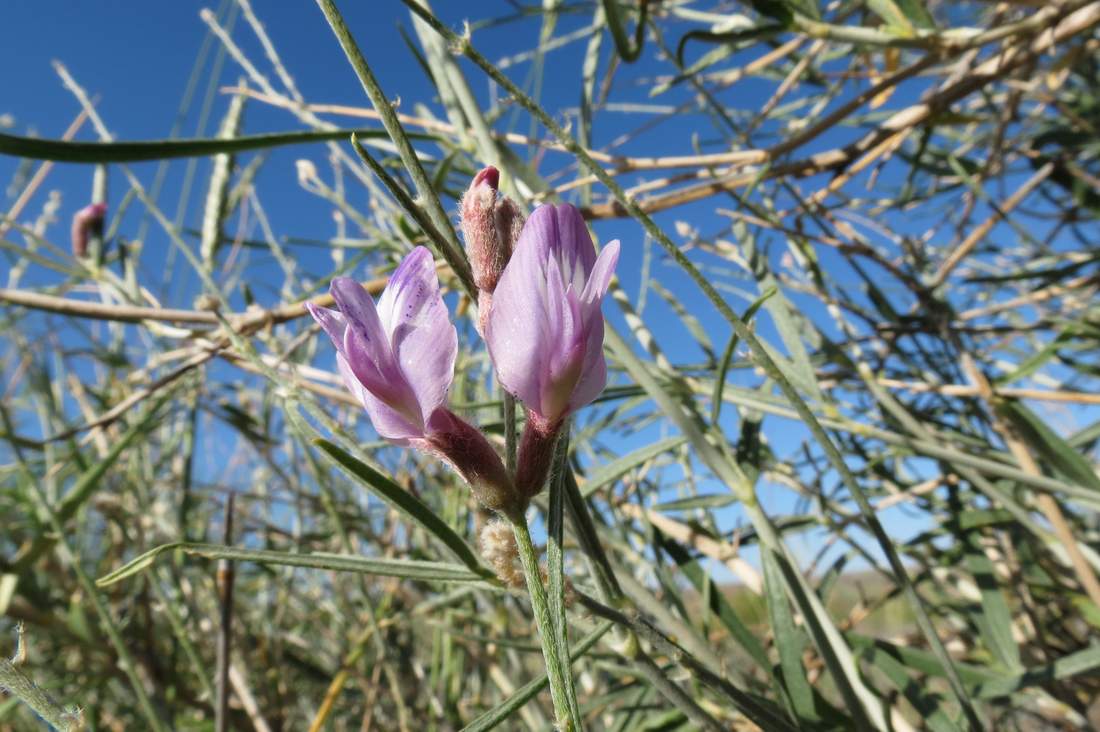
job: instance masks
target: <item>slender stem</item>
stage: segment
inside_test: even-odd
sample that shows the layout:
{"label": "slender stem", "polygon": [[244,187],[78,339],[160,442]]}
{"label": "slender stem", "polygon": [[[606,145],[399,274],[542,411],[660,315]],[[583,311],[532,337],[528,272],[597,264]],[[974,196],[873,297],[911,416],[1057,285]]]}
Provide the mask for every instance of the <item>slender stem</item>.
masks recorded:
{"label": "slender stem", "polygon": [[779,732],[795,732],[788,721],[772,712],[765,704],[761,704],[754,696],[739,689],[727,680],[717,675],[656,628],[633,611],[628,614],[609,607],[590,597],[578,592],[576,596],[579,604],[596,616],[609,620],[636,633],[638,637],[650,642],[655,649],[686,669],[703,685],[728,699],[740,712],[763,729]]}
{"label": "slender stem", "polygon": [[512,518],[513,529],[523,567],[543,651],[556,719],[560,729],[567,730],[575,729],[571,721],[566,687],[567,681],[566,670],[559,656],[553,639],[554,627],[550,614],[546,591],[542,583],[538,554],[533,544],[526,520],[523,516]]}
{"label": "slender stem", "polygon": [[16,653],[12,659],[0,658],[0,687],[26,704],[51,725],[62,732],[81,729],[83,725],[82,715],[77,708],[64,708],[30,678],[19,670],[18,666],[25,663],[27,654],[23,626],[21,622],[17,629],[18,636]]}
{"label": "slender stem", "polygon": [[691,696],[670,679],[651,657],[639,650],[634,657],[634,666],[655,690],[671,702],[693,723],[702,729],[719,732],[723,729],[722,725],[713,717],[705,711],[693,700]]}
{"label": "slender stem", "polygon": [[[553,626],[554,639],[563,667],[568,670],[571,665],[568,642],[568,627],[565,608],[564,545],[564,501],[563,473],[566,467],[569,442],[569,422],[565,421],[558,436],[554,448],[551,474],[549,480],[549,505],[547,531],[547,575],[549,611]],[[565,678],[566,683],[564,689],[572,720],[580,720],[580,712],[571,675]]]}
{"label": "slender stem", "polygon": [[512,395],[505,392],[502,399],[503,403],[503,412],[505,443],[505,454],[507,473],[514,479],[516,473],[517,459],[516,407],[515,399]]}
{"label": "slender stem", "polygon": [[[216,685],[215,728],[216,732],[224,732],[228,729],[229,701],[229,670],[231,659],[231,648],[233,605],[234,568],[232,562],[226,559],[220,559],[217,566],[217,582],[219,589],[220,617],[220,626],[216,649]],[[229,493],[225,508],[225,519],[223,543],[230,547],[233,540],[233,514],[235,493]]]}

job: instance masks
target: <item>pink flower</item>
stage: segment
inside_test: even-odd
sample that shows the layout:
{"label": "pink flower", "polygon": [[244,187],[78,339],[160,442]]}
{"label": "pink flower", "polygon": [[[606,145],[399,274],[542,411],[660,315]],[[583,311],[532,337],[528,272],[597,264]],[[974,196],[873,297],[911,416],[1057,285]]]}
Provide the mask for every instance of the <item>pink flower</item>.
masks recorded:
{"label": "pink flower", "polygon": [[608,243],[598,258],[580,212],[570,204],[540,206],[525,224],[514,252],[496,287],[485,338],[501,384],[543,422],[555,423],[594,400],[606,385],[606,365],[603,355],[603,320],[601,305],[619,256],[619,241]]}
{"label": "pink flower", "polygon": [[500,459],[480,431],[445,408],[457,351],[457,335],[442,298],[433,259],[428,249],[419,246],[408,255],[392,275],[377,305],[357,281],[343,276],[332,281],[331,292],[339,311],[306,304],[310,313],[330,337],[336,349],[338,369],[348,389],[361,401],[378,435],[393,443],[423,450],[449,463],[469,482],[480,502],[492,509],[510,508],[515,492]]}
{"label": "pink flower", "polygon": [[550,465],[554,441],[566,417],[594,400],[606,385],[607,371],[602,349],[604,330],[601,305],[619,256],[619,241],[610,242],[597,257],[582,216],[576,208],[568,204],[539,206],[528,220],[494,292],[485,336],[500,383],[526,405],[528,419],[519,449],[516,487],[527,499],[541,491]]}

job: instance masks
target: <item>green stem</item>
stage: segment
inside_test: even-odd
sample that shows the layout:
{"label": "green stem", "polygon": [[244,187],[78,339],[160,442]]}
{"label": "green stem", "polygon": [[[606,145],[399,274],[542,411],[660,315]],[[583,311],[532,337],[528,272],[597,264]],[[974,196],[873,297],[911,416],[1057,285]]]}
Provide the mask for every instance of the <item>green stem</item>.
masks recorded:
{"label": "green stem", "polygon": [[567,672],[559,655],[553,638],[554,628],[550,613],[546,591],[542,583],[538,554],[533,544],[527,522],[523,515],[511,519],[528,588],[542,647],[557,724],[561,730],[572,730],[576,729],[571,718],[566,687],[569,682]]}
{"label": "green stem", "polygon": [[506,468],[510,477],[515,478],[517,463],[517,452],[516,411],[515,397],[506,392],[502,396],[505,445]]}
{"label": "green stem", "polygon": [[51,726],[62,732],[79,729],[83,726],[79,711],[74,708],[70,709],[63,708],[27,676],[20,671],[13,662],[0,657],[0,686],[16,698],[22,701]]}
{"label": "green stem", "polygon": [[[549,488],[547,534],[547,579],[549,612],[553,625],[554,641],[564,669],[568,670],[572,664],[569,654],[567,621],[565,607],[564,547],[564,500],[563,473],[566,468],[569,442],[569,420],[563,424],[555,443],[551,474],[548,482]],[[568,676],[564,688],[572,720],[580,720],[580,712],[571,676]]]}

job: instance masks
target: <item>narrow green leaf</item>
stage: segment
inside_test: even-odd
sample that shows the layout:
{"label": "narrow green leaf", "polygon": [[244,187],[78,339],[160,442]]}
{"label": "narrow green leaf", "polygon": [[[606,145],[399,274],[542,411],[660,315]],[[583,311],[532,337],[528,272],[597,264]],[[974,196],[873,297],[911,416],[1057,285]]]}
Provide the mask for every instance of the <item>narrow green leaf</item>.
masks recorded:
{"label": "narrow green leaf", "polygon": [[965,565],[977,584],[981,595],[980,612],[973,613],[973,619],[984,641],[996,658],[1010,670],[1017,671],[1022,668],[1019,650],[1012,635],[1013,623],[1012,615],[996,577],[993,564],[981,549],[977,532],[969,531],[964,539],[967,545]]}
{"label": "narrow green leaf", "polygon": [[[485,732],[496,727],[500,723],[511,718],[514,713],[544,689],[548,683],[548,677],[544,674],[518,689],[499,705],[488,711],[463,728],[463,732]],[[574,663],[590,650],[595,644],[615,624],[610,621],[604,621],[570,650],[570,657]]]}
{"label": "narrow green leaf", "polygon": [[891,684],[901,692],[921,715],[926,726],[933,732],[959,732],[960,728],[944,710],[938,696],[934,696],[919,685],[915,683],[908,669],[897,658],[877,647],[870,647],[864,651],[863,656],[866,661],[881,671]]}
{"label": "narrow green leaf", "polygon": [[463,564],[482,577],[491,577],[491,573],[483,567],[467,543],[427,505],[391,480],[331,442],[322,438],[317,438],[313,442],[350,477],[358,481],[373,494],[418,524],[448,547]]}
{"label": "narrow green leaf", "polygon": [[1072,325],[1063,329],[1057,336],[1046,343],[1043,347],[1020,363],[1014,370],[995,379],[996,386],[1005,386],[1029,377],[1041,368],[1058,353],[1059,349],[1074,338],[1078,329]]}
{"label": "narrow green leaf", "polygon": [[638,449],[600,466],[588,475],[583,487],[582,495],[587,498],[603,487],[615,481],[634,468],[663,454],[670,452],[687,441],[685,437],[679,436],[665,439]]}
{"label": "narrow green leaf", "polygon": [[[732,358],[740,339],[738,332],[734,330],[727,344],[717,371],[711,405],[711,424],[717,424],[720,415],[727,374]],[[778,290],[774,287],[766,289],[744,312],[742,318],[746,326],[750,324],[758,311]]]}
{"label": "narrow green leaf", "polygon": [[1100,479],[1085,458],[1052,430],[1036,415],[1022,403],[1017,401],[1005,401],[997,405],[997,411],[1010,420],[1016,430],[1021,434],[1028,445],[1037,451],[1053,470],[1066,479],[1093,490],[1100,491]]}
{"label": "narrow green leaf", "polygon": [[699,563],[679,544],[656,531],[659,545],[678,566],[700,595],[709,597],[709,609],[725,627],[732,637],[755,662],[772,677],[778,691],[782,692],[783,688],[773,674],[772,667],[764,647],[758,638],[741,619],[730,602]]}
{"label": "narrow green leaf", "polygon": [[[140,414],[131,425],[111,446],[107,454],[86,469],[77,479],[73,485],[57,504],[56,515],[58,522],[64,525],[89,500],[99,486],[101,480],[108,470],[137,438],[147,436],[156,415],[162,406],[174,396],[174,391],[169,389],[146,407],[145,411]],[[17,570],[29,566],[53,545],[53,541],[41,533],[15,557],[13,564]]]}
{"label": "narrow green leaf", "polygon": [[765,584],[765,592],[771,623],[771,629],[779,655],[783,676],[783,681],[798,721],[816,722],[819,718],[815,703],[813,691],[801,662],[806,638],[804,632],[796,627],[788,602],[781,573],[771,553],[764,550],[761,555]]}
{"label": "narrow green leaf", "polygon": [[624,62],[631,63],[638,58],[644,46],[644,35],[648,12],[648,4],[656,0],[640,0],[640,6],[639,15],[635,29],[634,37],[632,43],[625,29],[625,22],[620,13],[620,7],[617,0],[602,0],[603,10],[618,54]]}
{"label": "narrow green leaf", "polygon": [[985,699],[1008,696],[1020,690],[1040,685],[1045,685],[1057,680],[1064,680],[1083,674],[1095,674],[1100,667],[1100,646],[1094,643],[1090,647],[1062,657],[1050,663],[1028,669],[1022,673],[1012,676],[995,678],[979,683],[974,692],[976,697]]}
{"label": "narrow green leaf", "polygon": [[837,630],[822,603],[809,596],[812,590],[786,557],[768,547],[761,546],[761,552],[771,552],[777,569],[798,606],[803,612],[803,621],[835,683],[847,702],[849,712],[853,714],[855,722],[861,728],[885,728],[885,722],[882,702],[868,695],[873,693],[860,678],[858,667],[847,644],[836,640]]}
{"label": "narrow green leaf", "polygon": [[457,564],[406,559],[390,559],[323,553],[297,553],[266,550],[249,550],[229,546],[197,543],[178,542],[159,546],[137,557],[121,567],[97,580],[96,584],[101,587],[109,586],[148,569],[163,554],[177,550],[186,554],[211,559],[221,559],[356,573],[404,578],[413,580],[464,583],[484,583],[484,575]]}
{"label": "narrow green leaf", "polygon": [[[26,158],[76,163],[125,163],[188,157],[204,157],[220,153],[234,153],[290,145],[348,139],[353,133],[362,138],[386,138],[385,130],[361,129],[348,129],[286,132],[240,136],[232,139],[209,138],[174,140],[106,142],[76,142],[25,137],[0,133],[0,154]],[[410,137],[427,140],[437,139],[431,135],[410,133]]]}
{"label": "narrow green leaf", "polygon": [[696,509],[706,509],[721,508],[736,502],[736,497],[729,492],[720,494],[705,494],[653,504],[652,509],[658,511],[682,511]]}
{"label": "narrow green leaf", "polygon": [[575,729],[581,729],[581,717],[572,676],[565,601],[564,552],[563,548],[564,532],[564,511],[565,499],[564,472],[567,468],[569,435],[568,421],[556,442],[553,460],[553,471],[549,481],[547,536],[547,566],[548,606],[552,627],[545,633],[556,647],[556,653],[562,665],[564,688],[571,726]]}

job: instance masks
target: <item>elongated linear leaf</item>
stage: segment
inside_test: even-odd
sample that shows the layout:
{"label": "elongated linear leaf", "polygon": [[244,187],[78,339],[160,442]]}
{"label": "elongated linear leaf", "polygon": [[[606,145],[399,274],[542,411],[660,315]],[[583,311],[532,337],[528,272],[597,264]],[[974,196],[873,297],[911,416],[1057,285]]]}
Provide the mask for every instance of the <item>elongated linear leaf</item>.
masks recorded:
{"label": "elongated linear leaf", "polygon": [[705,494],[659,503],[652,506],[653,511],[680,511],[704,508],[721,508],[736,502],[736,497],[729,493],[721,494]]}
{"label": "elongated linear leaf", "polygon": [[[723,354],[715,378],[715,382],[711,408],[711,422],[716,424],[720,416],[723,400],[723,395],[726,385],[726,377],[731,363],[732,357],[740,340],[739,335],[735,330],[731,335]],[[767,289],[744,311],[742,318],[746,324],[750,324],[758,311],[778,290],[775,286]]]}
{"label": "elongated linear leaf", "polygon": [[319,437],[313,442],[350,477],[358,481],[371,492],[418,524],[448,547],[466,566],[483,577],[493,576],[481,564],[467,543],[425,503],[396,484],[391,479],[375,470],[328,440]]}
{"label": "elongated linear leaf", "polygon": [[1022,435],[1029,446],[1040,454],[1054,470],[1066,478],[1082,486],[1100,492],[1100,478],[1096,475],[1088,461],[1068,444],[1021,402],[1007,402],[998,406],[998,411],[1012,422],[1015,429]]}
{"label": "elongated linear leaf", "polygon": [[[1020,673],[1007,676],[999,669],[962,663],[955,664],[960,676],[972,690],[975,698],[986,699],[1009,695],[1017,691],[1056,680],[1067,679],[1079,674],[1094,673],[1100,668],[1100,645],[1094,644],[1085,649],[1062,657],[1050,663],[1031,667]],[[938,662],[930,652],[920,649],[855,634],[847,634],[848,641],[856,648],[865,651],[872,646],[892,656],[903,665],[920,674],[942,677],[943,671]]]}
{"label": "elongated linear leaf", "polygon": [[1042,684],[1048,684],[1052,681],[1068,679],[1081,674],[1095,674],[1100,667],[1100,646],[1093,644],[1091,647],[1062,657],[1048,664],[1031,668],[1017,675],[992,679],[981,683],[975,689],[975,697],[980,698],[993,698],[1012,694],[1019,690]]}
{"label": "elongated linear leaf", "polygon": [[625,29],[625,23],[620,13],[619,3],[615,0],[602,0],[606,20],[620,58],[625,62],[631,63],[639,57],[644,44],[647,13],[650,0],[642,0],[639,7],[639,16],[636,23],[633,43]]}
{"label": "elongated linear leaf", "polygon": [[993,564],[981,549],[978,534],[969,531],[963,540],[968,544],[965,562],[965,566],[977,583],[981,597],[981,612],[975,612],[973,618],[983,639],[997,659],[1009,669],[1017,672],[1021,667],[1021,660],[1019,650],[1012,635],[1013,623],[1012,616],[1005,597],[998,584]]}
{"label": "elongated linear leaf", "polygon": [[901,691],[922,717],[928,728],[934,732],[959,732],[960,728],[946,713],[936,698],[928,694],[918,685],[914,683],[911,673],[897,658],[877,647],[871,647],[864,652],[864,658],[881,671],[890,682]]}
{"label": "elongated linear leaf", "polygon": [[297,553],[266,550],[251,550],[212,544],[178,542],[159,546],[137,557],[118,569],[98,579],[97,586],[108,586],[137,574],[152,566],[160,555],[176,550],[209,559],[220,559],[338,571],[429,581],[476,583],[484,582],[483,576],[457,564],[406,559],[390,559],[323,553]]}
{"label": "elongated linear leaf", "polygon": [[[58,521],[63,524],[71,518],[94,494],[106,472],[114,465],[122,454],[137,438],[146,436],[159,410],[174,394],[173,390],[168,390],[149,405],[137,418],[134,422],[111,446],[106,454],[83,472],[59,502],[56,509]],[[51,546],[52,542],[43,534],[16,556],[14,564],[18,568],[29,566]]]}
{"label": "elongated linear leaf", "polygon": [[565,595],[566,580],[564,574],[564,531],[565,481],[564,472],[567,466],[568,444],[568,426],[559,437],[555,449],[553,468],[549,481],[549,512],[547,526],[547,547],[546,560],[548,603],[552,627],[545,631],[544,636],[549,636],[549,642],[556,646],[556,652],[563,665],[566,698],[570,723],[578,729],[581,725],[581,716],[571,671],[570,650],[568,644],[568,621],[566,616]]}
{"label": "elongated linear leaf", "polygon": [[732,605],[700,564],[678,543],[657,532],[657,536],[661,547],[690,581],[700,595],[709,599],[709,609],[725,627],[732,637],[755,662],[761,668],[769,674],[777,691],[782,694],[784,689],[772,670],[772,665],[760,640],[740,618]]}
{"label": "elongated linear leaf", "polygon": [[783,682],[794,710],[799,720],[812,722],[818,720],[813,691],[801,662],[806,636],[795,625],[784,587],[781,572],[770,552],[761,552],[765,583],[765,592],[774,640],[778,652],[783,673]]}
{"label": "elongated linear leaf", "polygon": [[[361,138],[386,138],[385,131],[370,129],[339,129],[335,130],[301,131],[249,135],[228,139],[210,138],[175,140],[103,142],[76,142],[26,137],[0,133],[0,154],[26,158],[76,163],[125,163],[188,157],[203,157],[221,153],[233,153],[291,145],[347,139],[354,133]],[[410,133],[410,137],[421,139],[435,139],[430,135]]]}

